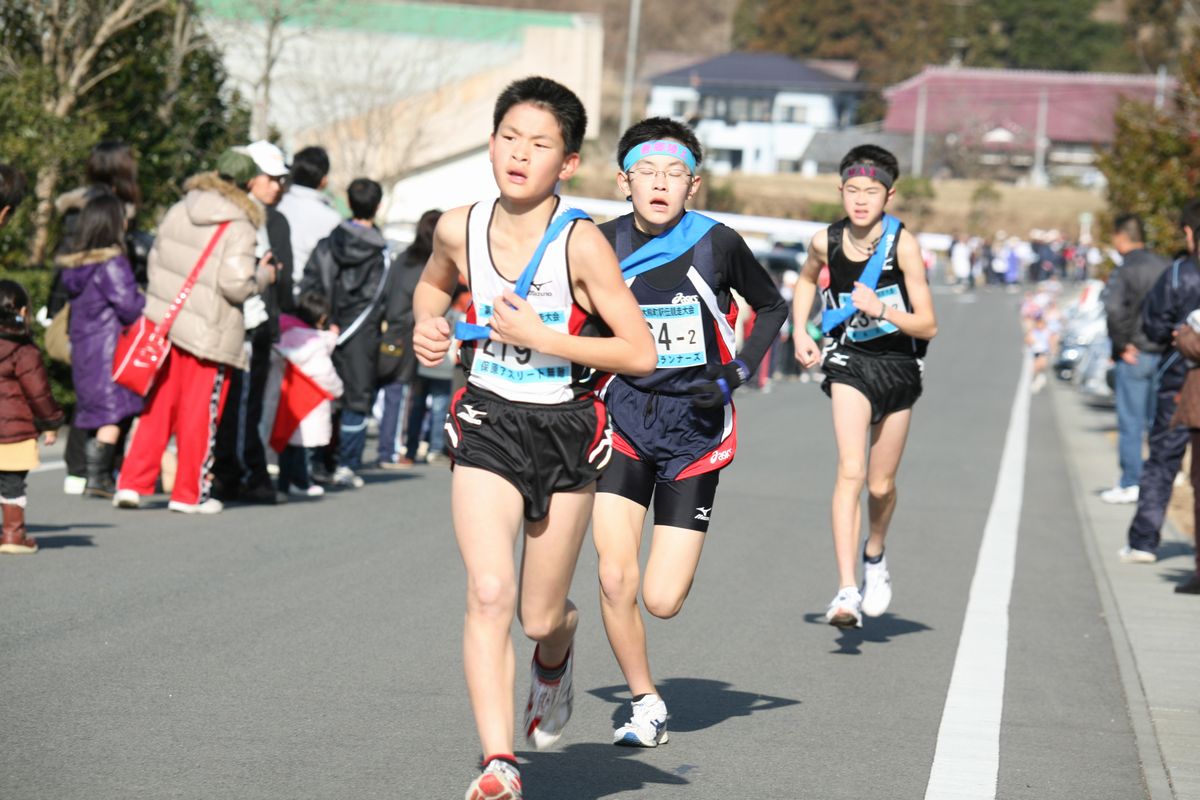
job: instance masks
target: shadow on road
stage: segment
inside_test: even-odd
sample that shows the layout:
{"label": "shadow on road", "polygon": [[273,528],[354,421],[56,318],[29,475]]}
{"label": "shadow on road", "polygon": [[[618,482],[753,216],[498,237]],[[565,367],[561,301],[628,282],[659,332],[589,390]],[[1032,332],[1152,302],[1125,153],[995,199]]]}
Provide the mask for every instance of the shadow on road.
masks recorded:
{"label": "shadow on road", "polygon": [[[570,745],[560,751],[537,752],[531,751],[518,753],[522,762],[520,768],[525,800],[597,800],[624,792],[642,791],[656,785],[684,786],[690,783],[685,778],[631,757],[640,751],[630,748],[616,747],[607,743],[580,743]],[[647,795],[656,796],[651,789]],[[688,771],[682,767],[679,772]]]}
{"label": "shadow on road", "polygon": [[1189,543],[1178,541],[1170,541],[1161,543],[1156,552],[1159,562],[1176,557],[1184,556],[1193,557],[1195,550]]}
{"label": "shadow on road", "polygon": [[[688,732],[706,729],[729,719],[799,704],[797,700],[735,690],[730,683],[717,680],[693,678],[673,678],[658,683],[657,688],[668,705],[670,716],[668,730],[674,732]],[[616,705],[612,717],[614,729],[628,721],[631,713],[628,689],[624,684],[596,689],[588,692],[602,700]]]}
{"label": "shadow on road", "polygon": [[[923,623],[898,617],[888,612],[879,617],[864,620],[864,629],[838,629],[838,649],[829,651],[834,654],[847,655],[858,655],[862,654],[861,645],[865,643],[884,644],[896,636],[933,630]],[[823,613],[810,613],[803,616],[806,622],[812,624],[828,625]]]}
{"label": "shadow on road", "polygon": [[[73,547],[96,547],[93,537],[89,535],[74,535],[70,534],[46,535],[38,531],[38,526],[29,526],[28,531],[36,539],[39,549],[43,550],[58,549]],[[44,529],[55,530],[63,530],[68,529],[60,526],[44,526]],[[89,526],[93,527],[112,527],[110,526]]]}

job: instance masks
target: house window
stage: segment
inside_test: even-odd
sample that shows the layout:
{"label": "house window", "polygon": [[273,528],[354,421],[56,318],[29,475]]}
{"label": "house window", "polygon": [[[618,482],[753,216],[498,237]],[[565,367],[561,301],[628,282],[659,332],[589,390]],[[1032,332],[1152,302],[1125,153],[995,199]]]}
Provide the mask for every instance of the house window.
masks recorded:
{"label": "house window", "polygon": [[713,162],[719,162],[727,163],[731,169],[737,170],[741,168],[743,157],[743,150],[721,149],[717,149],[711,153],[710,158]]}
{"label": "house window", "polygon": [[801,105],[786,105],[781,107],[780,122],[793,123],[803,124],[807,122],[807,106]]}
{"label": "house window", "polygon": [[776,172],[781,173],[797,173],[801,171],[802,163],[800,160],[782,159],[777,161],[776,166]]}
{"label": "house window", "polygon": [[690,104],[685,100],[674,100],[673,105],[672,116],[677,117],[683,117],[687,116]]}

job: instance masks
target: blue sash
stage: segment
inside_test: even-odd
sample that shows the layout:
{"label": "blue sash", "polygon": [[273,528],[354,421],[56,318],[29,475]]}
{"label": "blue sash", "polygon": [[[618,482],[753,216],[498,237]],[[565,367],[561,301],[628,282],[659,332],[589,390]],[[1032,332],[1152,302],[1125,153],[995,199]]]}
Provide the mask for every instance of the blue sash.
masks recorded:
{"label": "blue sash", "polygon": [[[557,215],[547,228],[545,233],[530,261],[517,280],[514,292],[522,298],[526,298],[546,249],[558,237],[568,224],[577,219],[590,219],[586,213],[576,208],[567,208]],[[478,340],[490,338],[491,330],[490,326],[459,322],[455,325],[455,338],[462,340]]]}
{"label": "blue sash", "polygon": [[[899,229],[900,222],[897,218],[885,214],[883,218],[883,226],[880,240],[883,246],[877,248],[868,261],[858,281],[874,291],[881,275],[883,266],[891,250],[896,244],[895,238]],[[825,309],[822,316],[822,332],[827,334],[857,313],[857,309],[851,304],[845,307]]]}
{"label": "blue sash", "polygon": [[664,264],[671,262],[694,247],[718,222],[711,218],[693,211],[687,211],[678,224],[668,231],[654,238],[621,260],[622,277],[627,280]]}

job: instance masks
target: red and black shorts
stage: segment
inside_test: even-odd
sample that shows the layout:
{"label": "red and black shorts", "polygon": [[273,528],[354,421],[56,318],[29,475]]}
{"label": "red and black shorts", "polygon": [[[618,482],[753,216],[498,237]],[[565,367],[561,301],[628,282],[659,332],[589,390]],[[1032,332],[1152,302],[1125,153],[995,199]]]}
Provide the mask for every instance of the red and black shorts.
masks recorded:
{"label": "red and black shorts", "polygon": [[454,464],[486,470],[507,479],[518,491],[524,500],[524,517],[530,521],[539,521],[548,515],[551,496],[555,493],[577,490],[595,482],[610,460],[612,447],[607,415],[602,401],[593,395],[566,403],[548,405],[511,401],[468,383],[451,401],[445,425],[450,455]]}

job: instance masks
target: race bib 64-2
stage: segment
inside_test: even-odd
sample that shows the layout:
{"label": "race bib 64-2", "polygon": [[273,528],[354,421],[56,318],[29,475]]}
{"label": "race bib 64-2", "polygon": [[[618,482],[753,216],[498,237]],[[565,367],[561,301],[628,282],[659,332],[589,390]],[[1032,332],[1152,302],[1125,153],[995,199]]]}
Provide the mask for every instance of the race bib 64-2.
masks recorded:
{"label": "race bib 64-2", "polygon": [[641,305],[642,311],[656,344],[658,356],[657,368],[681,368],[705,364],[706,356],[703,334],[703,319],[698,301],[674,304]]}

